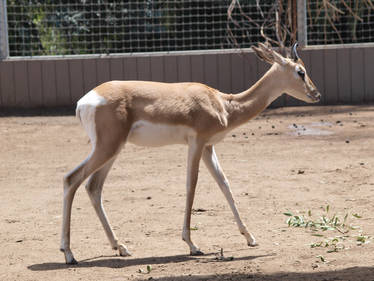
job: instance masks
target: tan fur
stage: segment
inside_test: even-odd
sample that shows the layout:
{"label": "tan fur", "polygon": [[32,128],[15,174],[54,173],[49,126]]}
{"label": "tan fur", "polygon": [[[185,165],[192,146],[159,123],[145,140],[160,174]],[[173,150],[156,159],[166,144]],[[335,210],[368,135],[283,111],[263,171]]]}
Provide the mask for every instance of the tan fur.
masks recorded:
{"label": "tan fur", "polygon": [[[194,255],[202,253],[192,241],[190,235],[190,224],[192,207],[198,175],[200,158],[203,159],[209,171],[218,184],[228,202],[236,220],[240,233],[244,235],[249,246],[256,246],[256,241],[241,219],[233,198],[229,184],[219,164],[213,145],[222,139],[227,132],[244,123],[258,114],[280,95],[286,93],[307,102],[314,102],[319,100],[319,94],[309,77],[305,73],[305,80],[299,77],[296,71],[296,66],[304,68],[302,61],[295,62],[280,55],[266,46],[260,44],[258,48],[254,48],[255,53],[264,60],[272,64],[271,68],[257,83],[247,90],[235,95],[223,93],[200,83],[164,83],[141,81],[111,81],[100,85],[93,90],[94,97],[101,101],[92,106],[88,105],[90,112],[94,112],[94,119],[85,118],[87,128],[95,128],[93,153],[76,168],[64,177],[64,194],[63,227],[61,243],[61,249],[64,253],[66,262],[71,264],[76,262],[70,249],[70,227],[71,207],[75,192],[81,183],[90,176],[86,187],[93,205],[101,221],[113,249],[118,249],[120,254],[124,256],[129,255],[126,247],[119,243],[106,217],[101,198],[102,187],[110,168],[137,121],[145,122],[157,125],[162,124],[169,134],[161,135],[162,141],[172,133],[183,137],[188,145],[187,186],[187,192],[185,214],[182,237],[190,249],[190,253]],[[153,129],[151,137],[157,134],[160,127],[147,125],[143,128]]]}
{"label": "tan fur", "polygon": [[223,96],[219,91],[202,84],[196,83],[163,83],[143,81],[113,81],[102,84],[93,90],[108,100],[108,105],[102,106],[112,110],[114,107],[118,120],[122,121],[127,126],[139,120],[145,120],[150,122],[177,125],[184,125],[193,128],[200,134],[206,134],[217,131],[227,126],[227,114],[225,110]]}

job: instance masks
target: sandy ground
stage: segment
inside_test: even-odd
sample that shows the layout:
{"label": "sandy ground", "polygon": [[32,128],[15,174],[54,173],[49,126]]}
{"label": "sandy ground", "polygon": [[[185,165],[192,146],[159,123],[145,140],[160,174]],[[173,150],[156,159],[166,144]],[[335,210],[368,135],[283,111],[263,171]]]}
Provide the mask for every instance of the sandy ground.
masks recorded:
{"label": "sandy ground", "polygon": [[[228,205],[219,189],[202,163],[194,208],[192,238],[207,255],[199,257],[189,257],[187,245],[181,240],[185,195],[186,147],[179,145],[155,149],[127,145],[113,167],[104,188],[104,204],[117,236],[126,244],[133,255],[124,259],[112,251],[83,187],[78,190],[73,207],[72,230],[72,248],[79,265],[65,266],[63,255],[59,250],[62,207],[62,177],[86,157],[90,150],[88,139],[77,120],[73,116],[23,117],[0,117],[0,182],[1,186],[0,223],[0,280],[285,280],[374,280],[374,242],[369,236],[374,236],[374,124],[374,106],[347,106],[342,107],[301,107],[267,110],[254,120],[229,134],[223,142],[216,146],[216,150],[230,183],[243,219],[260,244],[255,248],[248,248],[237,228]],[[349,213],[347,223],[361,228],[349,232],[345,240],[339,242],[338,252],[327,253],[330,248],[309,246],[332,237],[344,235],[335,230],[320,231],[325,237],[312,236],[313,232],[302,227],[288,227],[284,211],[307,217],[310,211],[315,222],[324,212],[328,216],[335,214],[341,219]],[[357,235],[364,236],[367,243],[357,246]],[[357,214],[362,218],[355,218],[351,214]]]}

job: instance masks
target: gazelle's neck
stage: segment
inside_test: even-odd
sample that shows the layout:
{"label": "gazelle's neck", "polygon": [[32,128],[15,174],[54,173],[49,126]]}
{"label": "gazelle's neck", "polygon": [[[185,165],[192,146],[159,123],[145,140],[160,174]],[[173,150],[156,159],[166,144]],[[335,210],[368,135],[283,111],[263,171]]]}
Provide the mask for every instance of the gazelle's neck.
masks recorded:
{"label": "gazelle's neck", "polygon": [[281,83],[280,79],[275,79],[274,75],[276,75],[276,69],[280,65],[274,64],[263,77],[252,86],[248,89],[238,94],[232,95],[226,100],[228,100],[226,109],[228,113],[228,127],[236,127],[246,122],[257,115],[261,112],[271,103],[278,97],[282,94],[281,85],[274,84],[275,81]]}

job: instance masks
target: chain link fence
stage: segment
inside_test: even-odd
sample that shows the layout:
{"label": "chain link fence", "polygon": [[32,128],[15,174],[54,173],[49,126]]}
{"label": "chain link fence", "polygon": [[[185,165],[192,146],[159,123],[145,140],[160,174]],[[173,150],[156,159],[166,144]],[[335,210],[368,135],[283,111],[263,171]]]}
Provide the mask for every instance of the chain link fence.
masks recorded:
{"label": "chain link fence", "polygon": [[307,22],[307,36],[309,45],[328,44],[357,43],[370,42],[374,42],[374,4],[372,0],[307,0],[307,13],[308,17]]}
{"label": "chain link fence", "polygon": [[[233,48],[233,40],[239,47],[249,47],[251,43],[261,40],[259,26],[263,20],[263,13],[267,13],[272,6],[272,1],[262,1],[261,8],[257,6],[255,1],[242,1],[232,12],[232,21],[228,20],[227,10],[232,0],[195,0],[189,1],[167,0],[106,1],[66,0],[49,1],[21,0],[17,1],[7,0],[7,7],[10,56],[18,56],[123,53],[193,50],[220,49]],[[247,18],[242,15],[249,15],[254,21],[249,23]]]}
{"label": "chain link fence", "polygon": [[[282,40],[288,45],[296,39],[297,17],[296,3],[304,2],[297,0],[188,0],[183,1],[173,0],[132,0],[128,1],[108,0],[0,0],[6,3],[9,56],[71,55],[76,54],[103,54],[197,50],[238,48],[245,48],[259,41],[264,41],[264,37],[276,41]],[[307,45],[322,44],[366,42],[374,42],[374,6],[371,0],[306,0],[306,18]]]}

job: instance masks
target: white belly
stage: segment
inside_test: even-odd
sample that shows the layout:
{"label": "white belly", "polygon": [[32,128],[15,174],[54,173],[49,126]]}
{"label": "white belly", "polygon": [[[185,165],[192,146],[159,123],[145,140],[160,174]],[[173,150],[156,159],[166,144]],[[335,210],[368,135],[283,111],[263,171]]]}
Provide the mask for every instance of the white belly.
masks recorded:
{"label": "white belly", "polygon": [[216,144],[217,143],[222,141],[225,137],[228,132],[229,131],[223,131],[219,132],[214,135],[208,140],[207,144],[212,145]]}
{"label": "white belly", "polygon": [[134,123],[131,128],[128,137],[128,141],[134,144],[142,146],[148,146],[155,147],[167,145],[172,144],[188,144],[188,137],[196,137],[196,132],[192,128],[185,126],[181,125],[159,124],[154,123],[147,121],[139,120]]}

